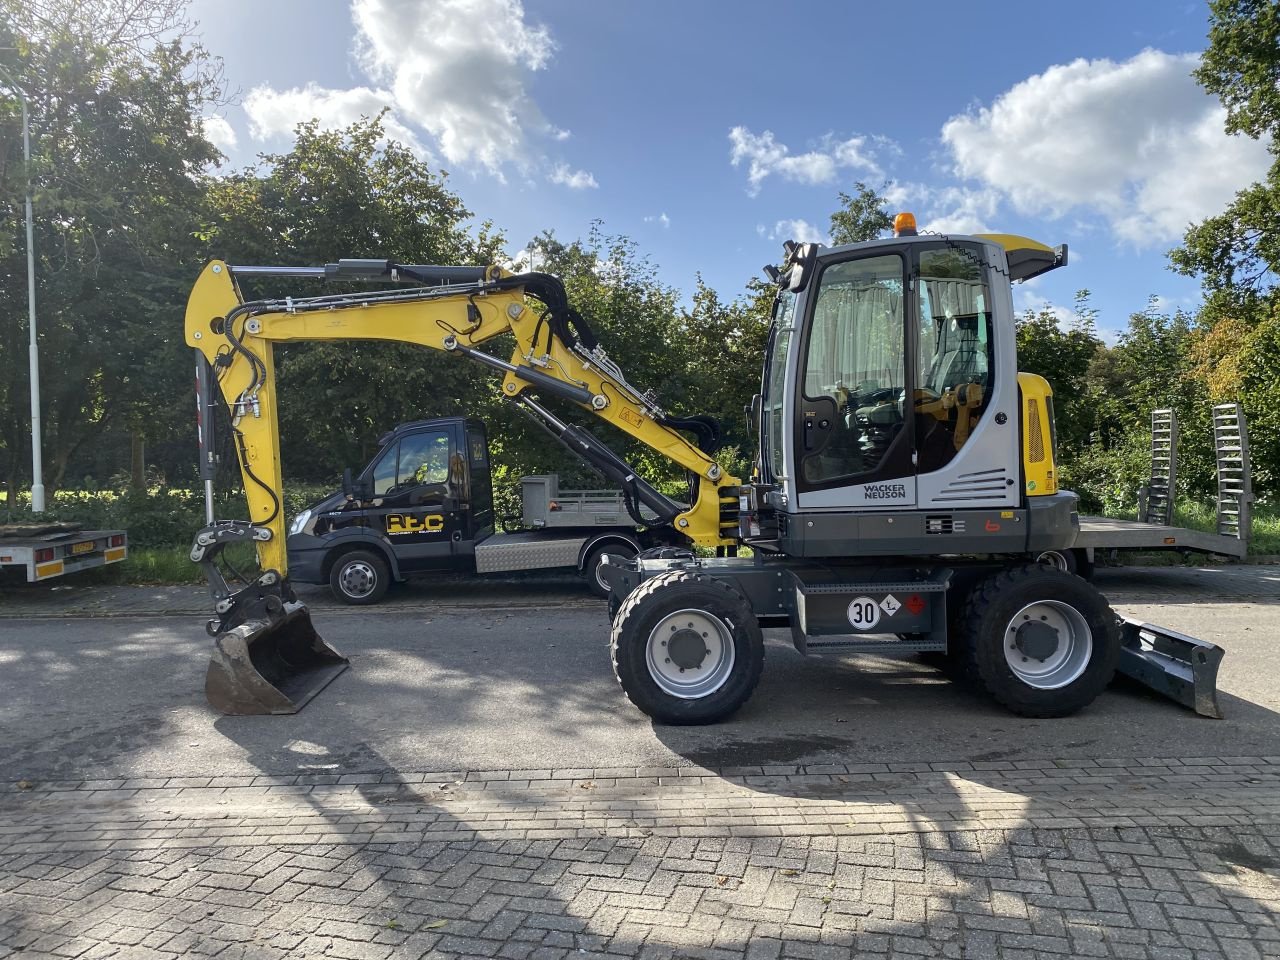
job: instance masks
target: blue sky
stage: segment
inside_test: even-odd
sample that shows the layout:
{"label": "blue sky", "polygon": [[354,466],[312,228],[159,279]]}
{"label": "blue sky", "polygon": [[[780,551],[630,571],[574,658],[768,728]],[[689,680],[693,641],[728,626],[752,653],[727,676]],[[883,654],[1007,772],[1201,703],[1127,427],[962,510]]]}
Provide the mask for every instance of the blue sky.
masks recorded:
{"label": "blue sky", "polygon": [[727,298],[778,256],[781,240],[823,238],[839,192],[859,180],[887,188],[895,209],[913,210],[925,229],[1013,232],[1071,246],[1072,266],[1017,288],[1017,305],[1069,307],[1076,289],[1089,287],[1104,330],[1116,330],[1154,294],[1169,308],[1196,306],[1199,287],[1167,270],[1165,256],[1188,222],[1220,210],[1236,190],[1259,178],[1269,162],[1263,145],[1222,134],[1220,107],[1188,78],[1208,28],[1204,4],[1144,0],[1027,5],[708,2],[626,4],[581,0],[326,0],[197,0],[191,5],[207,46],[226,60],[227,76],[242,96],[207,128],[237,167],[261,151],[287,149],[294,123],[315,116],[337,126],[388,105],[393,133],[450,174],[449,184],[474,212],[506,230],[512,253],[546,228],[566,240],[585,235],[592,219],[635,240],[666,282],[689,294],[698,274]]}

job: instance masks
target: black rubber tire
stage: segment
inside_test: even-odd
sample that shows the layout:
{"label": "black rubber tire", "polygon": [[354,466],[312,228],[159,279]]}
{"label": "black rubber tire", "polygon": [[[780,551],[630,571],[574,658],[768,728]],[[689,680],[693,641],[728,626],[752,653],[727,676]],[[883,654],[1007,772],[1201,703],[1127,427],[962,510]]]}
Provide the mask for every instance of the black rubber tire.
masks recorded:
{"label": "black rubber tire", "polygon": [[[749,699],[760,679],[764,660],[763,636],[749,603],[733,585],[706,575],[684,570],[672,570],[640,584],[622,603],[611,629],[610,650],[615,675],[625,695],[635,706],[658,723],[677,725],[710,724],[729,717]],[[652,631],[666,615],[687,608],[701,610],[713,615],[729,625],[736,659],[730,675],[719,689],[699,699],[683,699],[663,691],[650,675],[645,649]]]}
{"label": "black rubber tire", "polygon": [[1082,548],[1074,548],[1071,552],[1074,558],[1076,566],[1075,571],[1076,575],[1087,581],[1092,581],[1095,571],[1095,564],[1094,560],[1090,559],[1086,550]]}
{"label": "black rubber tire", "polygon": [[601,583],[597,574],[597,568],[605,555],[630,559],[636,556],[638,551],[634,546],[617,541],[595,547],[587,558],[583,566],[582,574],[591,593],[600,598],[607,599],[610,594],[610,590],[605,584]]}
{"label": "black rubber tire", "polygon": [[[1091,703],[1112,680],[1120,654],[1120,638],[1117,619],[1105,598],[1095,588],[1079,578],[1039,562],[1008,568],[977,584],[968,596],[960,626],[960,645],[967,677],[974,680],[1007,709],[1022,716],[1043,718],[1068,716]],[[1043,600],[1053,600],[1073,606],[1083,617],[1092,634],[1093,654],[1080,677],[1063,687],[1050,690],[1037,689],[1023,682],[1012,672],[1004,657],[1005,630],[1016,613],[1028,604]]]}
{"label": "black rubber tire", "polygon": [[[381,601],[390,586],[391,578],[389,566],[385,558],[375,552],[363,550],[353,550],[339,556],[334,562],[330,571],[329,583],[333,597],[344,603],[354,605],[372,605]],[[364,563],[369,567],[374,578],[374,585],[369,593],[359,596],[353,596],[344,589],[342,582],[344,570],[355,563]]]}

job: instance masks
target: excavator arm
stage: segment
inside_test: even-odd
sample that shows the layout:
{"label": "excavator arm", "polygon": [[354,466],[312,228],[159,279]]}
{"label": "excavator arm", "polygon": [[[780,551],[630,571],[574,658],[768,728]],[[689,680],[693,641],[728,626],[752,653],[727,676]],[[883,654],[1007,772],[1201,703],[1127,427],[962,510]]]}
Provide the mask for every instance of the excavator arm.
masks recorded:
{"label": "excavator arm", "polygon": [[[381,260],[345,260],[322,267],[237,267],[216,260],[206,265],[189,296],[185,319],[186,343],[200,353],[212,374],[202,379],[225,399],[249,508],[249,520],[213,522],[198,533],[191,554],[209,576],[217,616],[208,630],[218,640],[244,633],[243,651],[237,639],[234,653],[250,659],[254,646],[279,653],[266,639],[277,631],[279,620],[305,615],[288,586],[274,343],[368,340],[410,343],[449,353],[505,373],[499,389],[585,459],[594,464],[696,546],[721,547],[735,543],[738,478],[726,475],[707,450],[686,438],[681,430],[708,431],[705,420],[671,418],[652,396],[633,387],[569,304],[560,280],[541,273],[514,275],[496,267],[403,266]],[[692,479],[690,504],[675,503],[656,490],[592,435],[559,420],[535,398],[555,395],[610,423],[684,469]],[[254,542],[262,572],[255,582],[233,592],[220,575],[213,559],[227,544]],[[246,301],[238,281],[259,278],[317,284],[340,281],[344,291]],[[207,686],[211,701],[228,712],[264,712],[239,703],[245,664],[223,663],[222,693],[212,687],[220,655],[216,653]],[[507,333],[515,340],[509,360],[480,348]],[[302,705],[288,694],[291,710],[277,704],[269,712],[291,712]],[[378,281],[379,289],[353,289],[358,282]],[[335,652],[316,637],[317,653]],[[307,647],[309,624],[296,630]]]}

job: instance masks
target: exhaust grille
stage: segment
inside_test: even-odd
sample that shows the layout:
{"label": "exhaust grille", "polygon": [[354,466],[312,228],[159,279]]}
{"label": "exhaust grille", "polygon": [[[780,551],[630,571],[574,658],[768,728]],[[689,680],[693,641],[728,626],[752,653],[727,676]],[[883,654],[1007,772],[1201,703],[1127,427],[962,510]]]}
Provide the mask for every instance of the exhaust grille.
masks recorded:
{"label": "exhaust grille", "polygon": [[1045,459],[1045,448],[1040,411],[1040,405],[1037,399],[1027,399],[1027,420],[1029,455],[1029,462],[1034,463],[1042,463]]}

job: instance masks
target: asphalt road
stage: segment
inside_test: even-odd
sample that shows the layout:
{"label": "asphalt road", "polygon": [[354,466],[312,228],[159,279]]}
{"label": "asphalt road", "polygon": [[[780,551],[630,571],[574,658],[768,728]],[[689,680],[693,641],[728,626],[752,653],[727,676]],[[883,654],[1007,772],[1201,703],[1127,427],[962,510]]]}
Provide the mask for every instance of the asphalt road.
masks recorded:
{"label": "asphalt road", "polygon": [[624,699],[609,670],[605,607],[562,579],[496,587],[484,608],[427,604],[411,587],[391,605],[370,610],[316,609],[317,630],[352,658],[352,667],[296,717],[219,717],[203,701],[203,677],[209,643],[200,617],[0,619],[0,780],[465,770],[844,762],[1010,760],[1050,757],[1175,757],[1280,754],[1280,568],[1244,567],[1222,572],[1173,569],[1103,571],[1100,584],[1119,611],[1214,641],[1227,649],[1219,684],[1227,720],[1213,722],[1125,684],[1117,685],[1075,718],[1042,721],[1021,719],[911,658],[833,656],[803,659],[792,649],[785,631],[770,631],[764,677],[753,699],[733,720],[708,728],[656,727]]}

